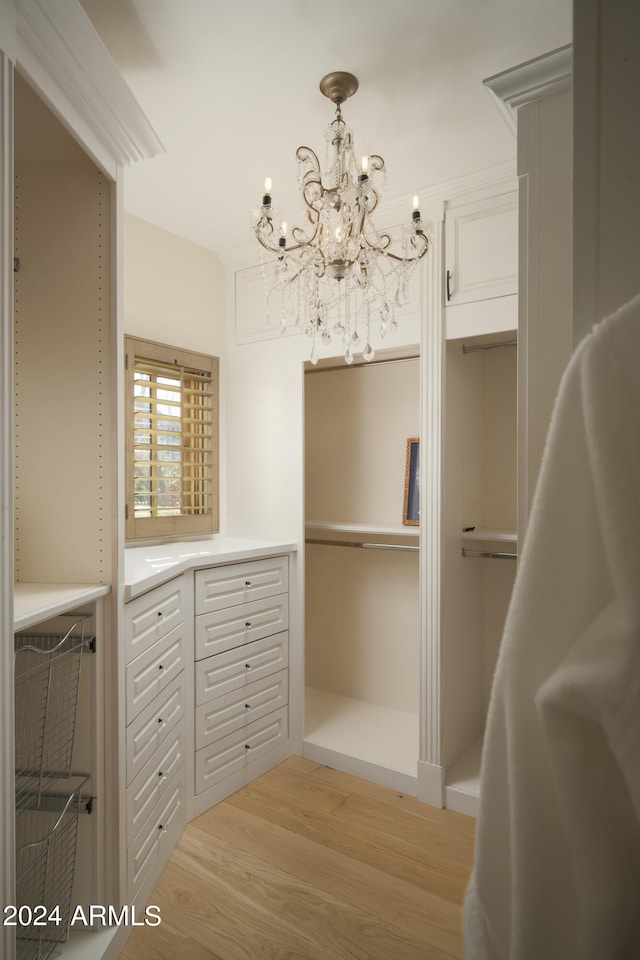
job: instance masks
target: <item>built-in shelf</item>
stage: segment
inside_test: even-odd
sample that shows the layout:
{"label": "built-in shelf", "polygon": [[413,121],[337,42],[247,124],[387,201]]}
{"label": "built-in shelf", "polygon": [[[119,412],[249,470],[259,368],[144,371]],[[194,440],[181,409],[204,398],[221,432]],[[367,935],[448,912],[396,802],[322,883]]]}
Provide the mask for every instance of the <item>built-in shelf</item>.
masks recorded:
{"label": "built-in shelf", "polygon": [[110,587],[106,585],[77,584],[26,583],[21,582],[14,584],[14,630],[24,630],[45,620],[86,604],[110,593]]}
{"label": "built-in shelf", "polygon": [[400,525],[396,526],[372,524],[344,523],[333,521],[306,522],[305,529],[305,539],[307,543],[316,544],[355,546],[370,548],[408,550],[417,552],[419,548],[419,527]]}
{"label": "built-in shelf", "polygon": [[415,526],[372,524],[348,523],[333,521],[306,521],[306,531],[314,531],[330,533],[343,533],[369,535],[403,535],[417,539],[419,535],[419,527]]}
{"label": "built-in shelf", "polygon": [[[305,693],[305,755],[313,759],[321,755],[314,752],[314,747],[349,758],[350,772],[358,769],[358,761],[369,766],[369,774],[373,766],[389,770],[388,785],[396,784],[399,789],[415,792],[415,782],[419,752],[419,716],[415,714],[313,688],[307,687]],[[380,783],[386,778],[379,776],[370,777]],[[394,778],[394,772],[400,776]]]}
{"label": "built-in shelf", "polygon": [[490,543],[502,546],[517,547],[517,533],[513,531],[484,528],[477,528],[471,531],[463,531],[462,534],[463,541]]}
{"label": "built-in shelf", "polygon": [[450,767],[446,774],[445,789],[445,803],[446,807],[471,816],[477,816],[479,807],[480,775],[483,741],[482,736]]}
{"label": "built-in shelf", "polygon": [[514,531],[497,530],[485,528],[480,528],[469,531],[462,531],[462,556],[473,558],[517,559],[517,535]]}

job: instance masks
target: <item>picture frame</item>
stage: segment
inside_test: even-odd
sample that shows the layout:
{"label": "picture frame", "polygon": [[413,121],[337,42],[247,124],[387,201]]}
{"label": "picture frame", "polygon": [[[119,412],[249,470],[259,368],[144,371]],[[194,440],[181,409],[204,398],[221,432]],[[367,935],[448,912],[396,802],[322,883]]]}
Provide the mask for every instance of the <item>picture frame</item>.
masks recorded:
{"label": "picture frame", "polygon": [[418,526],[420,522],[420,441],[418,437],[407,438],[406,450],[403,514],[402,524]]}

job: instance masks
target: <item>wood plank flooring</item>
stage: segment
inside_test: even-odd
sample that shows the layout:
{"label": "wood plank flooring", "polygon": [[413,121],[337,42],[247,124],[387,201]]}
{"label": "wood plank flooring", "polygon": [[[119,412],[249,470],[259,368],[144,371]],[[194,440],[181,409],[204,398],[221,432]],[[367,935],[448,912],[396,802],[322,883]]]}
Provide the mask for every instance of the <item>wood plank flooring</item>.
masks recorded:
{"label": "wood plank flooring", "polygon": [[119,960],[457,960],[464,958],[461,907],[473,859],[474,820],[451,811],[442,811],[388,789],[294,756],[188,824],[149,902],[161,907],[161,925],[135,928]]}

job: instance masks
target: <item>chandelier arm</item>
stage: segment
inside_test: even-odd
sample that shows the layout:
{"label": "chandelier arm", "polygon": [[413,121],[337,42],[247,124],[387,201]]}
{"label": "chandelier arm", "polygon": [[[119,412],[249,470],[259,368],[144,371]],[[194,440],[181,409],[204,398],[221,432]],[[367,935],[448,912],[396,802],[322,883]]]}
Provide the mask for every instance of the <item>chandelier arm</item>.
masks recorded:
{"label": "chandelier arm", "polygon": [[280,252],[279,246],[272,245],[267,238],[262,236],[260,232],[256,231],[256,238],[263,248],[272,253],[277,254]]}
{"label": "chandelier arm", "polygon": [[307,207],[319,217],[319,212],[314,205],[314,198],[309,193],[310,188],[316,187],[320,194],[315,197],[315,202],[322,198],[323,190],[320,163],[316,153],[310,148],[303,145],[298,148],[296,152],[296,158],[301,166],[307,166],[302,175],[301,180],[301,188],[303,199]]}
{"label": "chandelier arm", "polygon": [[397,262],[404,263],[410,263],[415,262],[422,258],[427,252],[429,248],[429,241],[426,235],[421,231],[416,231],[416,236],[412,238],[411,242],[413,246],[416,246],[416,237],[420,237],[423,245],[421,250],[417,250],[415,256],[410,256],[406,257],[400,256],[391,252],[386,252],[385,255]]}
{"label": "chandelier arm", "polygon": [[[313,242],[318,232],[317,226],[313,235],[309,240],[300,241],[293,245],[289,245],[284,248],[279,245],[271,243],[268,236],[262,234],[259,229],[256,229],[255,234],[258,241],[264,249],[281,257],[285,254],[287,255],[310,246]],[[292,236],[296,236],[296,232],[300,232],[302,228],[296,226],[292,231]],[[269,234],[273,234],[273,229],[272,227]]]}
{"label": "chandelier arm", "polygon": [[392,237],[388,234],[383,234],[379,235],[380,240],[386,241],[385,245],[373,243],[363,230],[361,234],[362,239],[368,248],[377,253],[381,253],[385,256],[397,262],[404,263],[408,263],[417,261],[426,253],[429,248],[429,241],[425,233],[421,230],[416,230],[415,234],[411,239],[411,244],[415,247],[417,247],[416,241],[419,237],[421,249],[417,249],[415,256],[406,257],[395,254],[388,249],[392,242]]}
{"label": "chandelier arm", "polygon": [[368,248],[377,253],[383,253],[388,256],[387,251],[392,242],[391,236],[387,233],[381,234],[377,234],[378,243],[372,242],[367,235],[366,231],[362,229],[361,236]]}
{"label": "chandelier arm", "polygon": [[312,245],[316,239],[320,228],[319,219],[315,223],[313,234],[308,238],[304,231],[304,228],[296,226],[292,229],[291,233],[296,242],[296,246],[290,246],[286,248],[286,252],[305,246]]}

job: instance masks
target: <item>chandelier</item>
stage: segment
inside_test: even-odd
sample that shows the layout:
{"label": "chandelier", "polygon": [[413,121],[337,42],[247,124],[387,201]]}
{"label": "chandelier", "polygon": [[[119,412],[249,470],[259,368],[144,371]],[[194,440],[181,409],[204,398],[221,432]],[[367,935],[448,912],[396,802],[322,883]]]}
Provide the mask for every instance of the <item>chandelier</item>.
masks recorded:
{"label": "chandelier", "polygon": [[[254,214],[254,229],[259,245],[267,296],[267,324],[271,295],[279,290],[282,298],[281,331],[293,320],[312,338],[311,363],[317,363],[320,345],[341,338],[345,362],[350,365],[359,350],[366,362],[375,356],[371,343],[372,328],[377,325],[381,336],[397,325],[396,309],[407,301],[407,286],[418,262],[430,246],[420,215],[418,198],[414,195],[412,214],[396,239],[389,230],[377,230],[371,218],[380,200],[378,181],[386,177],[385,161],[378,155],[362,156],[357,162],[352,132],[342,117],[341,104],[358,89],[358,81],[351,73],[333,72],[320,81],[320,91],[337,105],[335,115],[326,132],[326,164],[323,172],[315,151],[303,145],[297,149],[298,179],[304,210],[303,224],[290,230],[271,201],[272,180],[267,177],[261,206]],[[275,256],[265,259],[264,250]]]}

